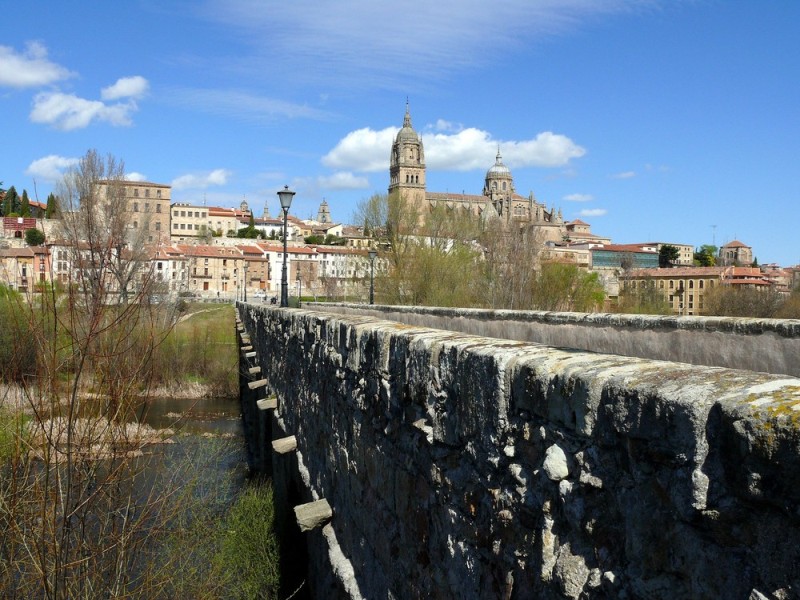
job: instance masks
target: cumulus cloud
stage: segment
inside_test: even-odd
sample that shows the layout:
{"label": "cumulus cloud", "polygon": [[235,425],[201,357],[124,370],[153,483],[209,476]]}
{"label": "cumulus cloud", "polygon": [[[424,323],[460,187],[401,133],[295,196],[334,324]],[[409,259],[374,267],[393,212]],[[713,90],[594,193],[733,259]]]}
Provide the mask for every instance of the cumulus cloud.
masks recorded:
{"label": "cumulus cloud", "polygon": [[101,90],[101,98],[106,101],[115,100],[122,98],[139,98],[146,94],[149,88],[149,82],[144,77],[138,76],[119,78],[116,83]]}
{"label": "cumulus cloud", "polygon": [[[465,128],[453,133],[423,133],[422,137],[425,150],[426,166],[433,170],[445,170],[464,171],[487,168],[493,164],[499,146],[501,151],[504,164],[510,167],[554,167],[566,165],[571,159],[583,156],[586,151],[566,136],[549,132],[541,132],[533,139],[517,141],[494,141],[488,132],[475,128]],[[376,172],[389,169],[389,150],[398,130],[392,127],[377,131],[366,127],[349,133],[330,151],[322,159],[323,164],[332,168],[362,172]]]}
{"label": "cumulus cloud", "polygon": [[65,170],[75,165],[79,162],[79,158],[69,158],[56,155],[49,155],[33,161],[26,169],[25,174],[45,181],[54,182],[59,180],[62,176]]}
{"label": "cumulus cloud", "polygon": [[322,159],[323,165],[336,169],[349,169],[361,172],[375,172],[388,170],[391,146],[398,130],[394,126],[377,131],[367,128],[363,128],[349,133],[329,152]]}
{"label": "cumulus cloud", "polygon": [[369,180],[365,177],[360,177],[356,176],[350,172],[337,172],[330,176],[323,176],[318,178],[317,183],[319,187],[323,189],[340,190],[364,189],[369,187]]}
{"label": "cumulus cloud", "polygon": [[46,85],[68,78],[73,75],[69,70],[47,59],[47,49],[40,42],[27,42],[24,52],[16,52],[12,47],[0,46],[0,85],[17,88],[36,87]]}
{"label": "cumulus cloud", "polygon": [[209,172],[183,175],[177,178],[172,181],[172,188],[176,190],[185,189],[204,189],[213,186],[225,185],[232,172],[225,169],[216,169]]}
{"label": "cumulus cloud", "polygon": [[625,171],[612,175],[613,178],[620,179],[629,179],[635,177],[636,175],[635,171]]}
{"label": "cumulus cloud", "polygon": [[125,173],[125,179],[129,181],[138,182],[147,181],[147,177],[143,174],[136,172]]}
{"label": "cumulus cloud", "polygon": [[606,215],[608,211],[605,209],[599,208],[594,209],[585,209],[581,211],[577,214],[582,217],[597,217]]}
{"label": "cumulus cloud", "polygon": [[115,126],[128,126],[132,123],[131,114],[137,110],[136,104],[132,102],[108,105],[100,101],[84,99],[74,95],[57,92],[43,92],[35,95],[33,108],[30,114],[31,122],[46,124],[63,131],[85,128],[93,121],[103,121]]}
{"label": "cumulus cloud", "polygon": [[594,199],[592,195],[590,194],[577,193],[573,193],[565,196],[563,196],[563,200],[571,202],[586,202],[590,201]]}

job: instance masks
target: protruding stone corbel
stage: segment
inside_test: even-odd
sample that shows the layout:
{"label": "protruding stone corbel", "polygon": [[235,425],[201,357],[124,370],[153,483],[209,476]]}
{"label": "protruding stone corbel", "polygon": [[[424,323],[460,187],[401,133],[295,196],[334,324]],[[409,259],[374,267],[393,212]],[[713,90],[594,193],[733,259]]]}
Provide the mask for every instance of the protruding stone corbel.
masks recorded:
{"label": "protruding stone corbel", "polygon": [[261,367],[259,366],[255,366],[248,369],[248,374],[253,375],[259,374],[261,371]]}
{"label": "protruding stone corbel", "polygon": [[252,350],[254,350],[253,349],[252,345],[245,345],[241,347],[241,351],[244,352],[248,352]]}
{"label": "protruding stone corbel", "polygon": [[278,405],[278,401],[276,397],[272,395],[272,397],[259,400],[256,402],[257,406],[260,410],[268,410],[273,409],[271,410],[277,409]]}
{"label": "protruding stone corbel", "polygon": [[254,358],[257,356],[257,352],[253,351],[251,352],[244,352],[244,357],[249,359],[250,358]]}
{"label": "protruding stone corbel", "polygon": [[324,498],[316,501],[299,505],[294,508],[297,521],[301,531],[309,531],[325,525],[333,516],[332,510],[327,500]]}
{"label": "protruding stone corbel", "polygon": [[262,387],[266,387],[268,383],[268,379],[261,379],[251,382],[250,381],[247,385],[250,390],[254,390]]}
{"label": "protruding stone corbel", "polygon": [[296,436],[289,436],[272,441],[272,447],[275,452],[279,454],[286,454],[295,451],[297,447]]}

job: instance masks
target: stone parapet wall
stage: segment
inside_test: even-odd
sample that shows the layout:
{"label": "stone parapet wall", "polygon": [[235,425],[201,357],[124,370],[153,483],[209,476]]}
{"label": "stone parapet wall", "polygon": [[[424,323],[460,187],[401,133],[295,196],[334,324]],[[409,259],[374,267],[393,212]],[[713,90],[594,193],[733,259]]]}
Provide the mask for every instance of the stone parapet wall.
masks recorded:
{"label": "stone parapet wall", "polygon": [[262,372],[278,399],[273,436],[295,435],[294,482],[288,481],[286,456],[273,456],[277,487],[303,484],[303,500],[326,498],[334,517],[322,530],[305,534],[313,564],[309,581],[315,597],[414,598],[794,598],[800,589],[800,378],[578,351],[413,326],[367,316],[238,305]]}
{"label": "stone parapet wall", "polygon": [[800,320],[711,317],[689,317],[595,313],[575,313],[394,306],[368,306],[361,304],[320,304],[308,304],[307,308],[342,314],[369,315],[404,323],[491,337],[540,343],[552,346],[710,366],[718,366],[762,372],[800,376]]}

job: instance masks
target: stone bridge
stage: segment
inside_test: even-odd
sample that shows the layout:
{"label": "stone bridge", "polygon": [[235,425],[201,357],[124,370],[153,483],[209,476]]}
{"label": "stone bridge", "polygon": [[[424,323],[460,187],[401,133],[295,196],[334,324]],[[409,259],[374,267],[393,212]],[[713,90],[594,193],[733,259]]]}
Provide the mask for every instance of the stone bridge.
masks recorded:
{"label": "stone bridge", "polygon": [[282,524],[297,533],[308,565],[307,587],[314,598],[552,598],[735,599],[800,598],[800,321],[658,317],[324,305],[291,310],[239,303],[237,322],[241,343],[241,400],[251,465],[272,475]]}

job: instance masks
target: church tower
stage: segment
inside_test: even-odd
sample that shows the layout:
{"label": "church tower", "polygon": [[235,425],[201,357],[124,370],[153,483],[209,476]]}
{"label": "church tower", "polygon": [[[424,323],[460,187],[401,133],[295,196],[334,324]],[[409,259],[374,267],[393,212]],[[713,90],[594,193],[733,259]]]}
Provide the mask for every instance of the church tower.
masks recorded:
{"label": "church tower", "polygon": [[390,194],[397,192],[407,201],[421,207],[425,198],[425,164],[423,142],[412,126],[408,103],[407,102],[403,126],[398,133],[392,147],[390,161],[390,182],[388,190]]}
{"label": "church tower", "polygon": [[487,197],[496,210],[498,215],[507,221],[511,219],[512,215],[512,200],[515,190],[512,176],[509,168],[503,164],[502,157],[498,146],[495,164],[486,172],[485,185],[483,191],[483,195]]}
{"label": "church tower", "polygon": [[323,224],[331,224],[332,222],[329,206],[326,200],[323,199],[319,207],[317,216],[316,221]]}

